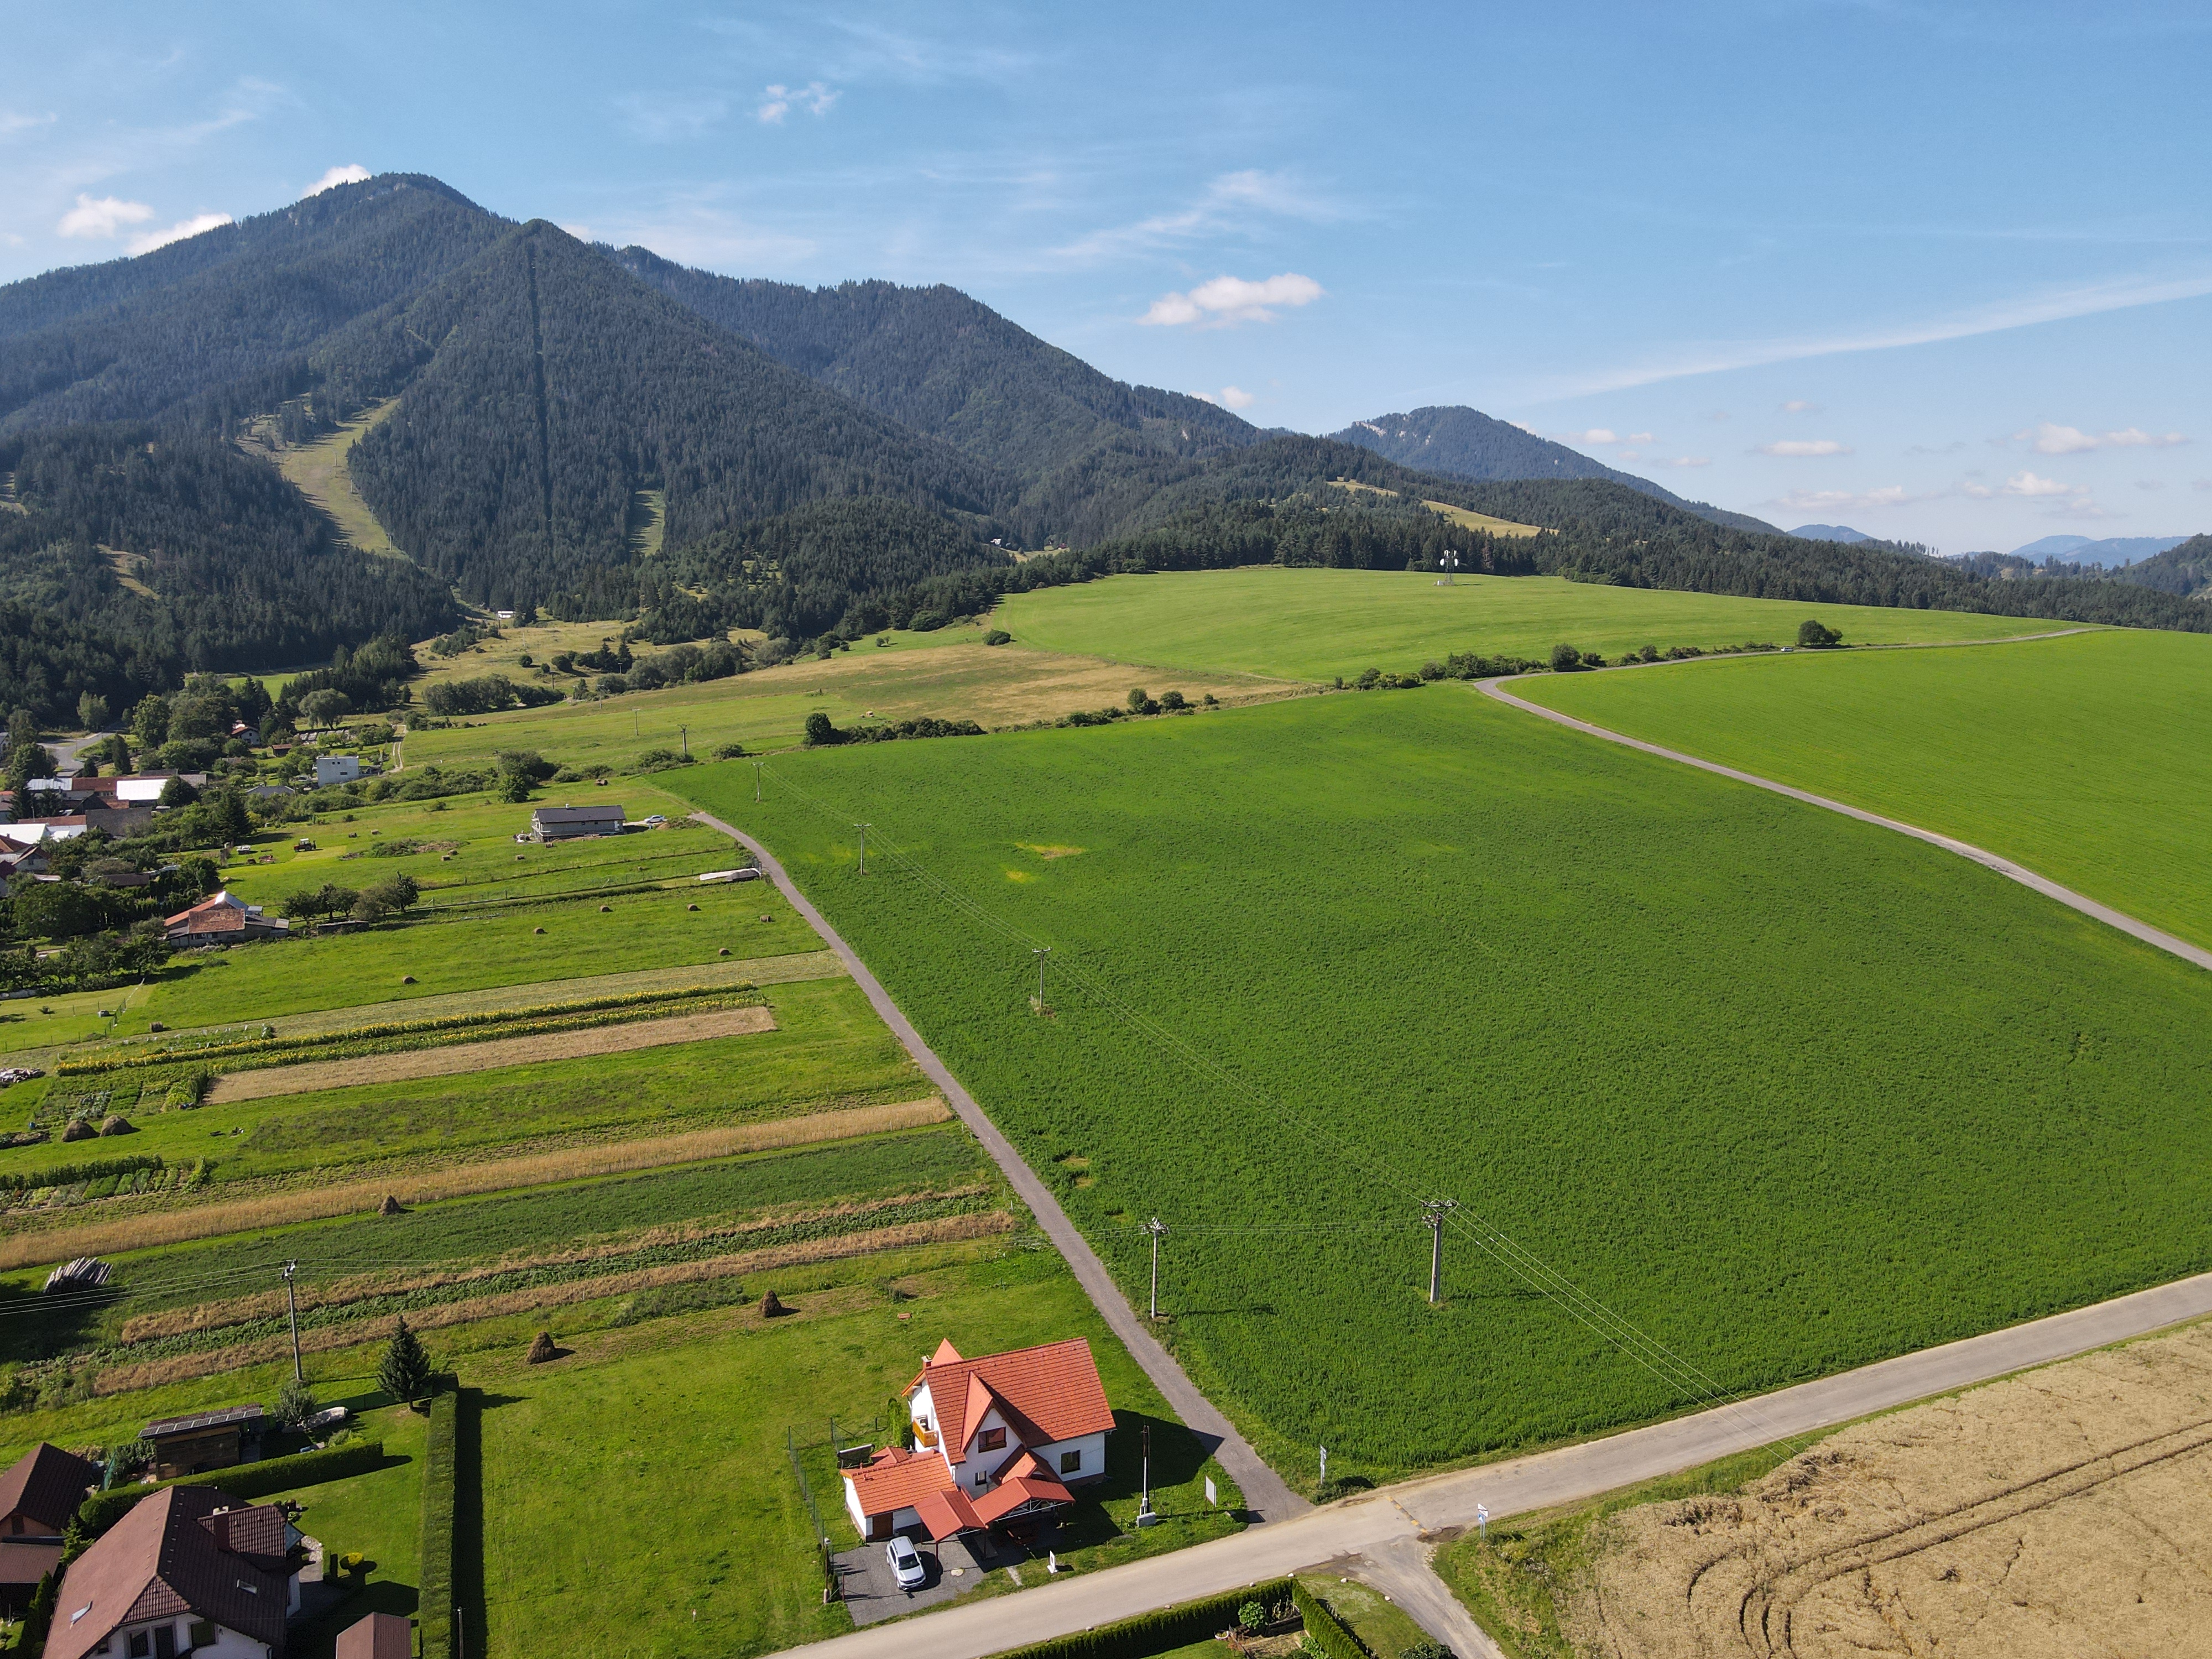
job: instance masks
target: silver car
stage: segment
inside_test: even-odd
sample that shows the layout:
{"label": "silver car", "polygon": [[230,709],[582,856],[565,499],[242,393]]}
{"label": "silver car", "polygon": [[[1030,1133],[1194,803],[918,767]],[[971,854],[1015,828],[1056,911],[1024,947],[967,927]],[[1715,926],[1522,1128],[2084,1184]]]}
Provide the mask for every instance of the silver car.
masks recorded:
{"label": "silver car", "polygon": [[926,1577],[923,1560],[912,1540],[901,1534],[893,1537],[886,1546],[887,1559],[899,1588],[908,1592],[921,1588]]}

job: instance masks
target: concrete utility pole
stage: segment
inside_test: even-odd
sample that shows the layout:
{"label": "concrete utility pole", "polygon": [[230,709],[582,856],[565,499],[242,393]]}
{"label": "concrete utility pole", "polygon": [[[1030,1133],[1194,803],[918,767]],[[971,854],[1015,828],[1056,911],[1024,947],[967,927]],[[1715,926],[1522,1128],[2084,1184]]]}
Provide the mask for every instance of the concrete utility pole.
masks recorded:
{"label": "concrete utility pole", "polygon": [[872,826],[865,822],[854,825],[860,835],[859,863],[858,873],[864,876],[866,872],[865,858],[866,830]]}
{"label": "concrete utility pole", "polygon": [[1158,1320],[1159,1243],[1170,1229],[1155,1215],[1146,1224],[1145,1230],[1151,1237],[1151,1279],[1150,1317],[1155,1322]]}
{"label": "concrete utility pole", "polygon": [[682,753],[688,759],[689,755],[688,742],[688,726],[680,726],[679,729],[682,738]]}
{"label": "concrete utility pole", "polygon": [[282,1271],[287,1291],[289,1315],[295,1382],[304,1382],[297,1320],[296,1298],[294,1280],[298,1264],[295,1261],[287,1261]]}
{"label": "concrete utility pole", "polygon": [[752,763],[756,772],[756,803],[759,804],[762,799],[762,775],[765,763],[756,759]]}
{"label": "concrete utility pole", "polygon": [[1442,1230],[1445,1218],[1458,1207],[1457,1200],[1440,1198],[1422,1201],[1423,1220],[1432,1234],[1431,1263],[1428,1291],[1428,1302],[1433,1306],[1440,1298]]}
{"label": "concrete utility pole", "polygon": [[1142,1469],[1139,1510],[1134,1518],[1134,1524],[1141,1528],[1156,1523],[1162,1518],[1152,1510],[1149,1492],[1150,1425],[1148,1420],[1142,1427]]}
{"label": "concrete utility pole", "polygon": [[1038,979],[1036,1000],[1041,1012],[1044,1006],[1045,994],[1045,976],[1046,959],[1051,953],[1052,947],[1032,947],[1032,952],[1037,962]]}

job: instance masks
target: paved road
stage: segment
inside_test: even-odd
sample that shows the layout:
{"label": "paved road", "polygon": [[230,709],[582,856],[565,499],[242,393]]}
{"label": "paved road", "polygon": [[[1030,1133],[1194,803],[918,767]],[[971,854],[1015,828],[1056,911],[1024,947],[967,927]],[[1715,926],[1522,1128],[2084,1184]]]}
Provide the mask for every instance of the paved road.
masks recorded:
{"label": "paved road", "polygon": [[2059,902],[2199,967],[2212,970],[2212,951],[2165,933],[1979,847],[1901,821],[1893,819],[1771,780],[1621,734],[1520,698],[1502,689],[1508,677],[1477,682],[1480,690],[1492,699],[1578,732],[1689,766],[1903,834],[1970,860]]}
{"label": "paved road", "polygon": [[[2089,1307],[1899,1358],[1759,1398],[1578,1445],[1411,1481],[1187,1550],[834,1638],[799,1650],[809,1659],[971,1659],[1303,1569],[1361,1559],[1378,1570],[1364,1576],[1389,1589],[1399,1573],[1412,1585],[1423,1539],[1473,1526],[1480,1503],[1494,1521],[1592,1496],[2211,1314],[2212,1273]],[[1439,1614],[1409,1589],[1400,1601],[1425,1626]],[[1488,1650],[1452,1644],[1467,1659]]]}
{"label": "paved road", "polygon": [[1311,1504],[1293,1492],[1195,1387],[1137,1316],[1105,1267],[1040,1179],[921,1036],[872,973],[758,842],[720,819],[701,811],[693,817],[732,837],[755,853],[762,868],[843,963],[878,1013],[988,1151],[1070,1267],[1116,1336],[1125,1344],[1181,1419],[1212,1443],[1212,1453],[1243,1491],[1247,1510],[1264,1521],[1278,1521],[1310,1510]]}

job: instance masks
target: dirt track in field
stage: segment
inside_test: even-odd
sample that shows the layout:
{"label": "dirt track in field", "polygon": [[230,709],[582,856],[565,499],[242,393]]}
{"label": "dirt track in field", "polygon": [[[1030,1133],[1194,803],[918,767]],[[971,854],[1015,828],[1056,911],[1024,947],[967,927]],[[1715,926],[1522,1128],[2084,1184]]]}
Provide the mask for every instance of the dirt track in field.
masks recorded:
{"label": "dirt track in field", "polygon": [[514,1037],[358,1058],[254,1069],[219,1077],[204,1103],[224,1104],[282,1095],[465,1073],[536,1062],[605,1054],[773,1030],[775,1023],[768,1007],[756,1006],[659,1020],[643,1020],[525,1037]]}
{"label": "dirt track in field", "polygon": [[1565,1620],[1578,1651],[1612,1659],[1839,1658],[1876,1653],[2020,1659],[2212,1653],[2212,1328],[2201,1327],[2063,1363],[1846,1430],[1735,1495],[1646,1505],[1603,1522],[1591,1540],[1595,1569]]}

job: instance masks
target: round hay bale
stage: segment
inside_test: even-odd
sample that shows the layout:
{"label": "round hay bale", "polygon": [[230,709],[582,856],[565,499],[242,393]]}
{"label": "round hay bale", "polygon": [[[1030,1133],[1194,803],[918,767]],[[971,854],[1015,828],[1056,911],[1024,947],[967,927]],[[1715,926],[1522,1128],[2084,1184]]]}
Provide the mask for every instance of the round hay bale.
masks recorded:
{"label": "round hay bale", "polygon": [[404,985],[411,985],[417,982],[416,977],[411,975],[403,975],[400,982]]}
{"label": "round hay bale", "polygon": [[732,954],[728,947],[721,947],[718,952],[718,956],[726,957]]}
{"label": "round hay bale", "polygon": [[764,1294],[761,1302],[761,1313],[763,1320],[784,1316],[791,1311],[771,1289]]}
{"label": "round hay bale", "polygon": [[541,1330],[535,1337],[526,1355],[526,1363],[534,1364],[547,1363],[560,1357],[561,1352],[547,1330]]}
{"label": "round hay bale", "polygon": [[378,1208],[377,1213],[380,1216],[393,1216],[404,1213],[396,1196],[387,1194],[383,1199]]}
{"label": "round hay bale", "polygon": [[168,1029],[163,1023],[156,1021],[149,1023],[148,1029],[149,1032],[157,1033],[165,1031]]}
{"label": "round hay bale", "polygon": [[608,914],[611,913],[611,906],[607,904],[603,904],[599,908],[601,914]]}
{"label": "round hay bale", "polygon": [[544,927],[540,926],[533,928],[532,932],[534,935],[541,935],[544,934],[546,931]]}
{"label": "round hay bale", "polygon": [[99,1130],[100,1136],[106,1137],[125,1135],[135,1133],[134,1126],[123,1115],[112,1114],[101,1122]]}
{"label": "round hay bale", "polygon": [[694,902],[687,905],[687,910],[690,912],[696,912],[701,908],[697,903]]}

